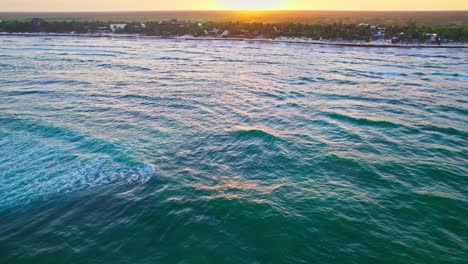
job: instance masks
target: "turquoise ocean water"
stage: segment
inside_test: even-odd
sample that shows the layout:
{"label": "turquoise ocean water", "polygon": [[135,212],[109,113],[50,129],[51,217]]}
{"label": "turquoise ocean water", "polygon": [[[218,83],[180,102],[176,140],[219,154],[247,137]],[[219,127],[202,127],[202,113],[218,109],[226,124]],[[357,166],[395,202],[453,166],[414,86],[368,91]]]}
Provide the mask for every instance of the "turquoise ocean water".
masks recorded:
{"label": "turquoise ocean water", "polygon": [[323,46],[217,41],[191,41],[54,37],[0,37],[0,263],[466,263],[468,258],[468,50],[354,48]]}

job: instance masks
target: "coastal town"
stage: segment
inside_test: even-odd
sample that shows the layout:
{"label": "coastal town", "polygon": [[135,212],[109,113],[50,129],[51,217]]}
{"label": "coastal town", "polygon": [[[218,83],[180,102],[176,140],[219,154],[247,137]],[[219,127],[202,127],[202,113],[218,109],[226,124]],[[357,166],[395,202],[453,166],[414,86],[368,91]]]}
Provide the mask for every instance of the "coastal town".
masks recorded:
{"label": "coastal town", "polygon": [[242,39],[270,39],[282,41],[293,41],[297,42],[312,41],[342,43],[361,43],[379,45],[429,45],[433,46],[442,45],[466,45],[468,41],[468,28],[461,26],[444,26],[434,27],[417,25],[414,21],[409,21],[404,25],[374,25],[366,23],[350,24],[339,23],[325,24],[277,23],[243,22],[224,22],[182,21],[175,19],[164,21],[155,21],[143,23],[128,23],[87,21],[83,22],[73,21],[49,21],[39,18],[34,18],[30,21],[0,21],[0,32],[13,34],[18,33],[69,34],[75,35],[88,34],[100,36],[113,35],[123,35],[154,36],[172,38]]}

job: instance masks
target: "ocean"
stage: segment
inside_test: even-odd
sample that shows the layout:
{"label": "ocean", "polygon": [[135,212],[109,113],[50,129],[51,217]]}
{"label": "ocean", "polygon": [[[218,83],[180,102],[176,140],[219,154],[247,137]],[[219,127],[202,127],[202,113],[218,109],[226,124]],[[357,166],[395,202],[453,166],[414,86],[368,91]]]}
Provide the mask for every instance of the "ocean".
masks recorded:
{"label": "ocean", "polygon": [[113,38],[0,36],[0,263],[362,263],[466,263],[468,255],[468,49],[415,49],[338,47],[315,45],[222,41],[192,41]]}

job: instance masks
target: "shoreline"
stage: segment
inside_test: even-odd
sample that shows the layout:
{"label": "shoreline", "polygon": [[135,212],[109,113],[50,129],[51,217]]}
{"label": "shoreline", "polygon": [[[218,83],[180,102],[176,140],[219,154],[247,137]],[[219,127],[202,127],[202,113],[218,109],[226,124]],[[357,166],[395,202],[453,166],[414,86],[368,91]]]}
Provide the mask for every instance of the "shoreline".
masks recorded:
{"label": "shoreline", "polygon": [[204,37],[182,36],[177,37],[163,36],[151,36],[135,34],[82,34],[60,33],[14,33],[0,32],[0,37],[5,36],[39,37],[79,37],[102,38],[113,38],[132,39],[136,38],[140,39],[160,39],[194,41],[241,41],[250,42],[273,43],[298,44],[317,45],[323,45],[345,47],[379,48],[427,48],[438,49],[442,48],[457,49],[463,49],[468,48],[468,44],[454,45],[426,45],[404,44],[371,43],[326,41],[322,41],[307,39],[300,39],[296,38],[286,39],[246,38],[226,38]]}

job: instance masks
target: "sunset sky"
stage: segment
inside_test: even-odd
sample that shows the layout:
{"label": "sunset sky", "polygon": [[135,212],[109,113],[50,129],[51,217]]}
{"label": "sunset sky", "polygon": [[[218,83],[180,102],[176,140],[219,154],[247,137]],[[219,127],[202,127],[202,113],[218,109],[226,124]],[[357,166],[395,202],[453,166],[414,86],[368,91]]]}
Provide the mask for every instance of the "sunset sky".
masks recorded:
{"label": "sunset sky", "polygon": [[273,9],[294,10],[468,10],[468,0],[382,0],[378,1],[372,0],[264,0],[0,0],[0,11],[107,11],[148,10],[245,10],[269,10]]}

